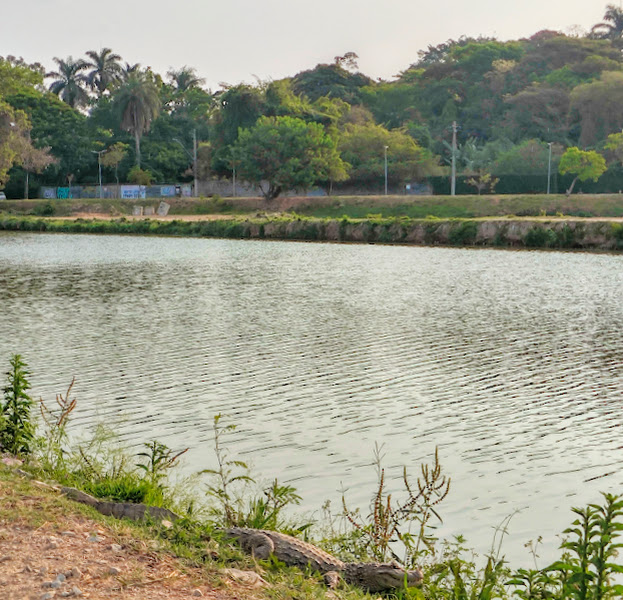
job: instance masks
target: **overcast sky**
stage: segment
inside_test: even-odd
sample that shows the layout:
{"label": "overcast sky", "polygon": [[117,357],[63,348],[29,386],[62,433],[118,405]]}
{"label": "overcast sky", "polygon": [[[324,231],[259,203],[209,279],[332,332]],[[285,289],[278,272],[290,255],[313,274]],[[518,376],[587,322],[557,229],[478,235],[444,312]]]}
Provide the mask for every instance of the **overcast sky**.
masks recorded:
{"label": "overcast sky", "polygon": [[0,0],[0,56],[22,56],[29,62],[39,61],[48,69],[54,67],[52,57],[83,56],[85,51],[110,47],[129,63],[140,63],[164,75],[168,70],[186,65],[194,67],[210,89],[217,90],[221,81],[231,84],[281,78],[332,60],[336,56],[351,51],[358,53],[360,70],[370,77],[390,79],[416,61],[418,50],[461,36],[494,36],[501,40],[525,38],[544,28],[568,32],[575,25],[587,30],[602,19],[607,1],[589,0],[318,0],[307,2],[296,0],[121,0]]}

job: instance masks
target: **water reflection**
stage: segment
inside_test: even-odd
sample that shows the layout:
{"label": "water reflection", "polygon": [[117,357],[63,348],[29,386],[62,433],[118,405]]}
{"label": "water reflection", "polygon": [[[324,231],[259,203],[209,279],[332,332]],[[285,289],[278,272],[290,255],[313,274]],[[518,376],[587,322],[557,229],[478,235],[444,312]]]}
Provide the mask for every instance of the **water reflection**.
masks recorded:
{"label": "water reflection", "polygon": [[599,490],[621,491],[621,411],[623,400],[623,350],[620,343],[623,320],[623,256],[580,254],[115,237],[0,234],[0,361],[19,351],[29,361],[35,393],[51,399],[76,375],[79,401],[75,425],[84,429],[98,421],[114,422],[124,438],[138,444],[156,437],[176,449],[189,444],[188,471],[212,466],[211,417],[221,411],[238,424],[231,447],[265,477],[295,482],[309,509],[317,509],[327,497],[339,503],[339,489],[346,486],[350,505],[366,506],[375,480],[372,451],[376,442],[385,442],[387,474],[398,490],[404,463],[414,477],[422,460],[429,460],[438,444],[442,463],[454,481],[440,534],[463,533],[483,551],[489,548],[494,526],[518,507],[524,510],[511,521],[511,536],[505,547],[510,556],[527,558],[521,544],[545,533],[547,553],[558,543],[554,536],[571,522],[570,506],[597,500]]}

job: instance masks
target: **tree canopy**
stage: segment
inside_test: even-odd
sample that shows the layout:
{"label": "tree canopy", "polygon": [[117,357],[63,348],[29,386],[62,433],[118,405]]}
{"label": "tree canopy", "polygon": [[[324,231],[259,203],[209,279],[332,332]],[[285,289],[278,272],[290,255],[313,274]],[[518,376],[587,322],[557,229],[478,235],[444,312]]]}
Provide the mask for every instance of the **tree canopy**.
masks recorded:
{"label": "tree canopy", "polygon": [[319,181],[327,181],[346,168],[339,155],[336,143],[325,131],[321,124],[308,123],[301,119],[286,116],[278,117],[270,117],[262,116],[252,128],[241,130],[235,148],[240,176],[259,187],[267,200],[272,200],[285,190],[305,190]]}
{"label": "tree canopy", "polygon": [[[347,52],[288,77],[251,84],[223,84],[216,92],[206,88],[204,78],[191,65],[173,68],[163,75],[123,58],[109,47],[87,51],[83,57],[55,57],[52,71],[12,56],[0,57],[0,98],[4,112],[22,133],[4,128],[0,141],[4,163],[3,182],[11,181],[6,191],[16,195],[24,187],[26,172],[19,164],[16,145],[29,142],[34,150],[46,149],[54,159],[41,173],[32,172],[31,186],[67,184],[68,178],[77,183],[94,184],[99,176],[94,152],[126,144],[127,154],[105,170],[104,179],[125,181],[133,164],[149,171],[155,182],[187,181],[192,177],[191,158],[194,137],[198,143],[202,177],[231,177],[243,144],[239,136],[272,118],[272,128],[285,117],[315,128],[334,143],[341,162],[329,161],[330,167],[314,180],[322,184],[340,183],[348,173],[350,189],[380,188],[384,174],[384,146],[388,147],[388,179],[393,187],[410,180],[448,174],[453,121],[457,123],[459,173],[467,177],[489,172],[501,178],[498,188],[508,189],[504,179],[513,174],[520,187],[522,178],[547,174],[547,145],[552,143],[554,164],[567,146],[608,153],[610,169],[620,168],[610,137],[623,130],[623,19],[620,7],[607,4],[602,21],[589,28],[589,34],[567,34],[545,29],[519,40],[501,41],[491,37],[458,37],[424,49],[394,79],[375,81],[359,70],[356,52]],[[601,187],[616,180],[614,174],[599,181]]]}
{"label": "tree canopy", "polygon": [[559,168],[559,172],[562,174],[570,173],[576,175],[571,185],[567,191],[567,195],[571,194],[577,181],[586,181],[590,179],[596,181],[606,170],[606,165],[604,157],[594,151],[583,151],[576,147],[570,147],[565,152],[560,159]]}

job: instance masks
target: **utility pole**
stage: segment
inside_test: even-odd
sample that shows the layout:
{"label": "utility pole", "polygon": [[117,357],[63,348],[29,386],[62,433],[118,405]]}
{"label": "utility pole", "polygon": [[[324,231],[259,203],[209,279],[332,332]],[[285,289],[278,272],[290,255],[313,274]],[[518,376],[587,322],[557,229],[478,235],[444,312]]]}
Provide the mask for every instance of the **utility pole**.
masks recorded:
{"label": "utility pole", "polygon": [[96,153],[98,156],[98,162],[99,182],[99,199],[102,199],[102,177],[101,158],[101,154],[107,151],[106,148],[105,150],[95,151],[91,151],[92,153]]}
{"label": "utility pole", "polygon": [[196,129],[193,129],[193,165],[194,183],[194,187],[193,192],[195,197],[199,197],[198,190],[198,184],[197,161],[197,140]]}
{"label": "utility pole", "polygon": [[388,194],[388,172],[387,153],[388,147],[386,144],[384,147],[384,170],[385,184],[384,191],[386,197]]}
{"label": "utility pole", "polygon": [[456,121],[452,121],[452,158],[451,189],[451,194],[453,197],[456,193],[456,158],[457,140],[456,136],[457,132],[457,125]]}
{"label": "utility pole", "polygon": [[549,149],[548,162],[548,168],[547,189],[547,193],[549,196],[550,192],[550,188],[551,166],[552,146],[552,142],[549,142],[548,145]]}

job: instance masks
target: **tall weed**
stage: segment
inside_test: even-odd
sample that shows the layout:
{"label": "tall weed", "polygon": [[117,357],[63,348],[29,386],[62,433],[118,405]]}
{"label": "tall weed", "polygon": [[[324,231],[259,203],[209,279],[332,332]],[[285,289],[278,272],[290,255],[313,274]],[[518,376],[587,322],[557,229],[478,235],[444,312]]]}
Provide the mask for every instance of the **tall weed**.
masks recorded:
{"label": "tall weed", "polygon": [[7,384],[4,388],[4,401],[0,418],[0,449],[13,455],[20,455],[25,456],[30,454],[35,428],[31,418],[31,408],[34,402],[27,392],[31,388],[27,377],[28,373],[26,364],[20,355],[16,354],[10,358],[10,370],[6,373]]}

